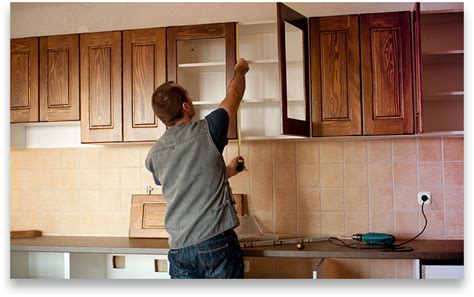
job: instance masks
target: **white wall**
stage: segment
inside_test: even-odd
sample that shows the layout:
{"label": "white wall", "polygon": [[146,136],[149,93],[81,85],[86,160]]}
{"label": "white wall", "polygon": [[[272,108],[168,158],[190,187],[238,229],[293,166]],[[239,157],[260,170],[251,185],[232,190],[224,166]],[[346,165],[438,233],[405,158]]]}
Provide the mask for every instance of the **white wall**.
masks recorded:
{"label": "white wall", "polygon": [[[267,21],[276,19],[276,6],[274,2],[258,3],[249,2],[239,3],[163,3],[11,3],[11,38],[91,32],[172,26],[233,21],[246,22]],[[413,2],[395,3],[376,2],[370,3],[318,3],[314,2],[296,3],[290,2],[286,4],[308,17],[317,16],[408,10],[413,8]],[[431,9],[439,10],[448,9],[462,9],[464,3],[422,3],[422,10]]]}

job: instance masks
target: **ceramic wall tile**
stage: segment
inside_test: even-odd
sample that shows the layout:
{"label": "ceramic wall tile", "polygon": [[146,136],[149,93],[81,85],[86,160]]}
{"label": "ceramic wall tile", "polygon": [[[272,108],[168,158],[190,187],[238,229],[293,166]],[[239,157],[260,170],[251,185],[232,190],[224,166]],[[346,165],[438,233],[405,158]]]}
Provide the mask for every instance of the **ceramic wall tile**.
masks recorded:
{"label": "ceramic wall tile", "polygon": [[341,163],[344,161],[344,157],[342,141],[324,141],[320,142],[320,162],[323,163]]}
{"label": "ceramic wall tile", "polygon": [[444,161],[463,161],[464,159],[464,138],[452,138],[447,137],[443,138],[443,147]]}

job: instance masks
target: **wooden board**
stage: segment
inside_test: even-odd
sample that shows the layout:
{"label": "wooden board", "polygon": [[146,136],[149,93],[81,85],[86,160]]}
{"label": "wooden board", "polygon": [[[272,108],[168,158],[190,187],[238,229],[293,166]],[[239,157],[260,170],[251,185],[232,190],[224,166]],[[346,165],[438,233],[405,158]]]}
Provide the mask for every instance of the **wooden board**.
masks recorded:
{"label": "wooden board", "polygon": [[11,231],[10,233],[10,237],[11,239],[28,238],[34,238],[40,236],[42,236],[42,231],[36,230],[24,230],[22,231]]}
{"label": "wooden board", "polygon": [[129,237],[136,238],[168,238],[169,236],[165,228],[164,221],[166,210],[166,203],[164,199],[161,195],[132,195]]}
{"label": "wooden board", "polygon": [[[166,232],[164,221],[167,207],[166,202],[162,195],[153,194],[149,195],[143,194],[141,195],[132,195],[129,235],[130,238],[169,238],[169,234]],[[243,198],[243,194],[234,194],[233,196],[236,203],[236,208],[238,216],[242,216],[243,212],[242,210]]]}

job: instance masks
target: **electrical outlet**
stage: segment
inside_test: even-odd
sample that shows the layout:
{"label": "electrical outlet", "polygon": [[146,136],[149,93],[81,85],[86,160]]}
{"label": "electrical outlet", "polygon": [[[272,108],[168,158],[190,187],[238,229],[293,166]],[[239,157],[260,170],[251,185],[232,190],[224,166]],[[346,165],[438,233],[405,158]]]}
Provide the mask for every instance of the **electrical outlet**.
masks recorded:
{"label": "electrical outlet", "polygon": [[425,195],[428,197],[428,200],[426,200],[425,205],[430,205],[431,203],[431,192],[427,191],[420,191],[418,194],[418,201],[419,205],[422,205],[423,203],[422,196]]}

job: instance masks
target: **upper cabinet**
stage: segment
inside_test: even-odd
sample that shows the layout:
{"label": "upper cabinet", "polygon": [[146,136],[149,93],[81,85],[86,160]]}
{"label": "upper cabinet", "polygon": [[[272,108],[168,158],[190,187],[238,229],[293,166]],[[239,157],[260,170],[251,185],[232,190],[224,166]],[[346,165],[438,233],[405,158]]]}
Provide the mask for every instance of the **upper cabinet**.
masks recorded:
{"label": "upper cabinet", "polygon": [[80,119],[79,108],[79,35],[70,35],[43,37],[40,38],[40,82],[39,86],[40,96],[40,121],[76,121]]}
{"label": "upper cabinet", "polygon": [[35,122],[39,120],[38,84],[38,38],[30,38],[12,39],[10,53],[10,120],[12,123],[31,122]]}
{"label": "upper cabinet", "polygon": [[311,52],[313,136],[369,135],[414,134],[414,128],[412,72],[410,12],[389,13],[310,18],[311,44]]}
{"label": "upper cabinet", "polygon": [[419,74],[418,78],[417,127],[417,133],[429,132],[464,131],[464,111],[464,42],[464,15],[462,11],[445,11],[436,13],[430,12],[420,13],[419,3],[414,17],[417,35],[414,40],[418,43],[417,53],[419,54],[418,63]]}
{"label": "upper cabinet", "polygon": [[31,122],[76,121],[80,119],[79,110],[79,38],[77,34],[34,38],[12,39],[11,44],[11,64],[10,89],[11,123],[17,123]]}
{"label": "upper cabinet", "polygon": [[[174,81],[182,85],[188,92],[196,111],[196,119],[202,119],[219,105],[226,95],[228,87],[233,77],[236,60],[236,23],[219,23],[215,24],[195,25],[171,27],[167,27],[167,75],[169,81]],[[236,124],[236,115],[230,115],[230,119],[228,131],[228,138],[236,138],[237,131]]]}
{"label": "upper cabinet", "polygon": [[162,28],[155,29],[135,30],[123,31],[123,134],[124,141],[156,141],[158,137],[162,135],[167,127],[156,117],[152,108],[152,94],[157,87],[166,81],[166,29]]}
{"label": "upper cabinet", "polygon": [[166,81],[166,32],[164,28],[136,30],[81,34],[81,143],[114,142],[153,141],[163,134],[166,128],[153,112],[151,98],[154,91],[158,86]]}
{"label": "upper cabinet", "polygon": [[112,32],[81,34],[80,41],[81,91],[81,143],[102,142],[118,142],[122,141],[122,59],[121,52],[122,40],[120,31]]}

